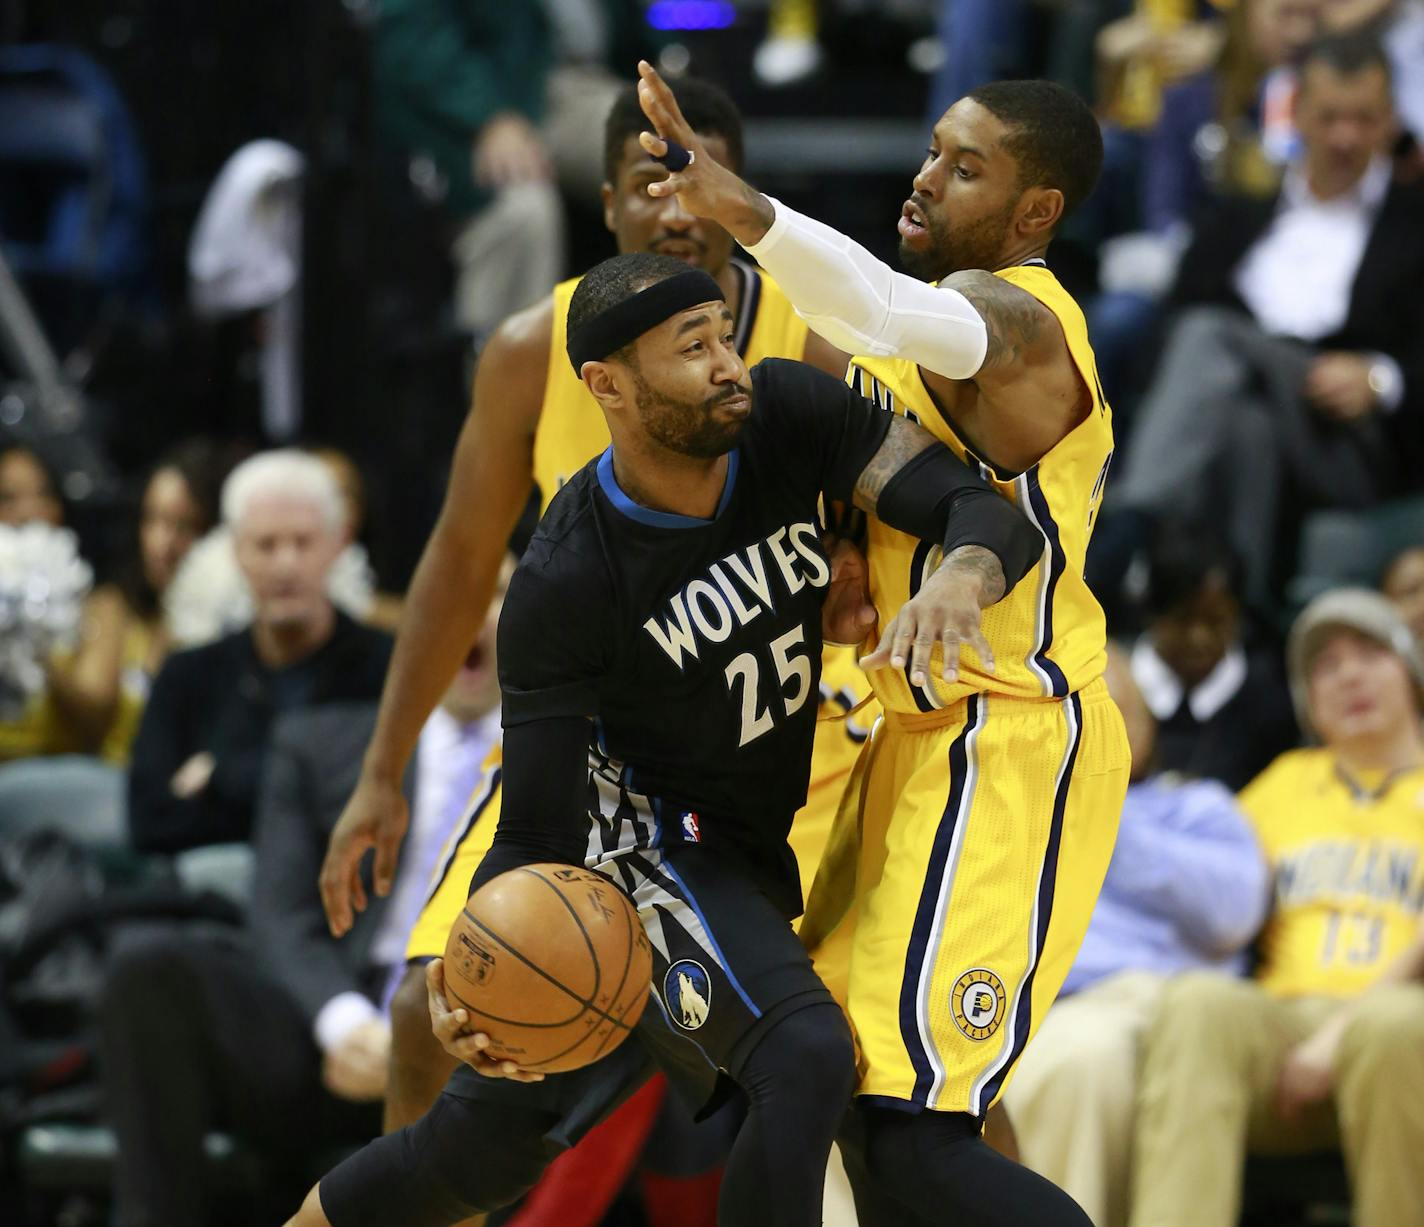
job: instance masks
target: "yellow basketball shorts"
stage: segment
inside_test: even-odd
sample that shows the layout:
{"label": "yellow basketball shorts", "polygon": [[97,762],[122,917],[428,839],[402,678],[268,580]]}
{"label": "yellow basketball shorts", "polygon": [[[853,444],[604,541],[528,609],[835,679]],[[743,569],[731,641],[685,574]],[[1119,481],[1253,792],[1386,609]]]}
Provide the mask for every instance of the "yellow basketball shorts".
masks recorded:
{"label": "yellow basketball shorts", "polygon": [[502,745],[496,745],[485,760],[481,776],[460,820],[445,842],[435,866],[425,903],[407,942],[406,957],[408,961],[443,957],[450,930],[468,899],[470,882],[491,845],[498,823],[501,789]]}
{"label": "yellow basketball shorts", "polygon": [[862,754],[809,900],[801,935],[813,952],[817,971],[846,1009],[857,1038],[861,1078],[858,1094],[981,1117],[1001,1095],[1025,1046],[1059,991],[1085,932],[1112,853],[1130,769],[1122,718],[1101,680],[1062,700],[1034,701],[987,695],[972,695],[952,708],[917,717],[887,712]]}

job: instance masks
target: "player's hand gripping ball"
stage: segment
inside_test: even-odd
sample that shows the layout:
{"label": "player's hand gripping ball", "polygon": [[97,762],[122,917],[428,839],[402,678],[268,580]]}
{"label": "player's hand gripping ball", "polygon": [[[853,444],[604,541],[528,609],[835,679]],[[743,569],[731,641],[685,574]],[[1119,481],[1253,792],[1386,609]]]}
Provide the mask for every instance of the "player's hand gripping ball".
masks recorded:
{"label": "player's hand gripping ball", "polygon": [[449,1007],[467,1011],[466,1031],[489,1036],[482,1055],[495,1062],[510,1061],[526,1072],[555,1073],[581,1068],[609,1053],[629,1036],[648,1000],[652,967],[651,947],[633,904],[608,878],[584,868],[558,864],[532,864],[502,874],[475,891],[452,928],[444,956],[444,988]]}

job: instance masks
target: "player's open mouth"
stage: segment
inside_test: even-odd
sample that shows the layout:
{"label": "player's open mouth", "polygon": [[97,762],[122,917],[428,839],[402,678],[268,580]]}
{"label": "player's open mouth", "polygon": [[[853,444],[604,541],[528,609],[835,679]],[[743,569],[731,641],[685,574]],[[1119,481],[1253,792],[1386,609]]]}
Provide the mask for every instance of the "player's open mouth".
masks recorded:
{"label": "player's open mouth", "polygon": [[903,239],[917,239],[923,237],[927,232],[927,226],[922,213],[912,202],[906,201],[902,208],[902,213],[896,228]]}
{"label": "player's open mouth", "polygon": [[688,240],[670,240],[654,244],[654,253],[682,260],[690,264],[700,265],[704,253],[703,244]]}

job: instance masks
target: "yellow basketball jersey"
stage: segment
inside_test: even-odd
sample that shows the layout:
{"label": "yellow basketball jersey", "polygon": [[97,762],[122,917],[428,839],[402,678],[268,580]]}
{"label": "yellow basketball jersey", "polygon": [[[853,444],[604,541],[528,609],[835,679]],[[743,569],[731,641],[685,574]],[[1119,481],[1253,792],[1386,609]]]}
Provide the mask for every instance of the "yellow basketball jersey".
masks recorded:
{"label": "yellow basketball jersey", "polygon": [[[974,692],[1000,693],[1023,698],[1060,698],[1082,689],[1101,674],[1105,661],[1106,629],[1102,609],[1083,578],[1084,556],[1112,457],[1111,412],[1102,393],[1082,311],[1044,265],[1037,263],[1004,270],[996,274],[1034,295],[1058,317],[1073,358],[1093,399],[1088,416],[1029,470],[1020,474],[998,473],[971,452],[935,404],[913,361],[853,357],[846,380],[883,409],[912,418],[980,471],[1003,496],[1016,503],[1044,535],[1043,558],[1004,600],[984,612],[983,631],[996,656],[996,673],[985,673],[972,650],[964,652],[957,681],[949,686],[941,680],[940,649],[936,646],[930,680],[920,687],[910,684],[907,667],[878,669],[871,675],[876,693],[887,709],[916,714],[947,708]],[[872,516],[869,521],[869,555],[872,599],[886,621],[911,597],[942,560],[940,549],[887,527]]]}
{"label": "yellow basketball jersey", "polygon": [[[609,447],[610,439],[601,410],[573,369],[566,354],[566,329],[569,301],[580,278],[573,278],[554,287],[554,316],[543,405],[534,445],[534,477],[540,491],[542,513],[560,487],[589,461]],[[741,298],[735,333],[738,350],[749,367],[767,357],[802,359],[808,330],[778,286],[758,268],[735,259],[730,262],[741,282]]]}
{"label": "yellow basketball jersey", "polygon": [[1353,996],[1369,987],[1414,938],[1424,904],[1424,767],[1367,782],[1352,780],[1327,748],[1284,753],[1241,793],[1240,805],[1253,823],[1274,876],[1274,906],[1262,939],[1260,981],[1266,990],[1278,996],[1314,995]]}

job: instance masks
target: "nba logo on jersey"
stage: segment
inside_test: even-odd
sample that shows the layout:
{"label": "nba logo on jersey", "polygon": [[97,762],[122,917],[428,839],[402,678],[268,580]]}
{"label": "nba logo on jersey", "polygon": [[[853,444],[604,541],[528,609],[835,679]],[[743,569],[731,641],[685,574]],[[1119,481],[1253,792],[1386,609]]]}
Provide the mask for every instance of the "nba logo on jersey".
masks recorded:
{"label": "nba logo on jersey", "polygon": [[686,1030],[696,1030],[704,1025],[710,1012],[710,978],[702,965],[692,960],[680,960],[670,966],[664,978],[663,997],[668,1015],[674,1023]]}
{"label": "nba logo on jersey", "polygon": [[689,811],[681,814],[680,819],[683,836],[687,842],[700,842],[700,834],[699,817],[696,812]]}

